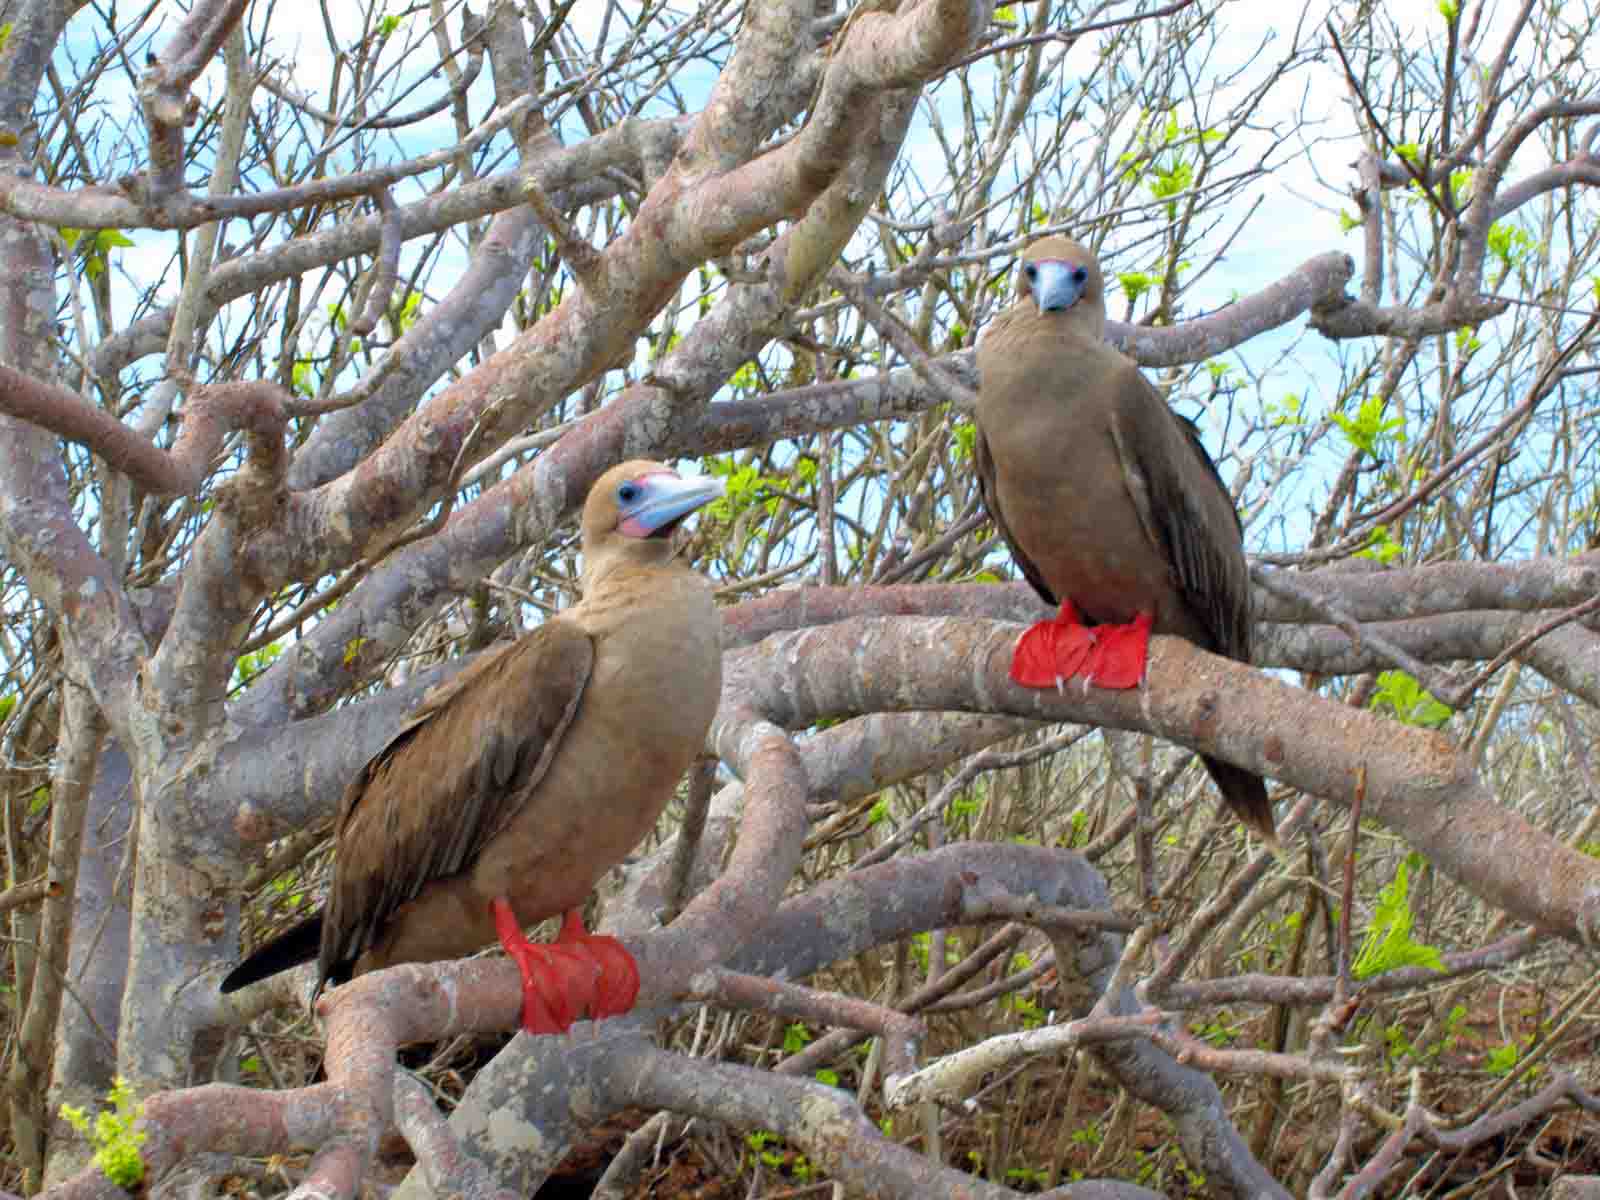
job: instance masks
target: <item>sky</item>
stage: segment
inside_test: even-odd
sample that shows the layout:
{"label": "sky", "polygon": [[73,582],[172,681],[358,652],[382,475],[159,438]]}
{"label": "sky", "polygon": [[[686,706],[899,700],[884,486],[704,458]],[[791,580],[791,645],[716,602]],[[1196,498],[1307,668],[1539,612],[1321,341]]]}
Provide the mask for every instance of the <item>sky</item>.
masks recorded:
{"label": "sky", "polygon": [[[1255,204],[1244,233],[1185,299],[1188,313],[1207,312],[1272,283],[1312,256],[1339,249],[1360,258],[1359,232],[1341,230],[1336,211],[1355,208],[1346,193],[1359,149],[1355,112],[1336,64],[1315,61],[1301,66],[1269,93],[1238,142],[1240,163],[1254,162],[1273,143],[1272,129],[1305,125],[1301,139],[1277,151],[1270,175],[1249,185],[1232,206],[1238,213]],[[1223,0],[1214,19],[1225,32],[1212,51],[1207,73],[1214,80],[1241,68],[1238,82],[1218,88],[1209,100],[1216,112],[1261,77],[1269,63],[1282,57],[1297,33],[1302,43],[1326,44],[1323,29],[1278,0]],[[1251,341],[1234,356],[1254,368],[1275,365],[1254,403],[1270,403],[1290,392],[1306,395],[1314,410],[1320,390],[1322,404],[1339,377],[1333,347],[1305,331],[1303,317],[1282,330]],[[285,20],[292,9],[280,3],[275,12],[268,50],[308,90],[325,87],[331,69],[322,29]],[[129,313],[135,285],[157,278],[170,262],[177,236],[167,232],[129,231],[136,245],[117,252],[119,313]],[[944,157],[932,134],[926,107],[919,115],[901,158],[934,196],[948,187]],[[1393,0],[1385,10],[1416,46],[1440,45],[1444,25],[1436,0]],[[385,158],[423,152],[454,141],[456,129],[445,112],[407,131],[402,142],[383,147]],[[1092,70],[1109,32],[1083,38],[1053,68],[1065,87]],[[1111,272],[1148,266],[1148,248],[1120,248],[1115,235],[1108,242]],[[604,5],[579,3],[568,17],[587,42],[595,34]],[[466,260],[459,244],[446,250],[430,290],[441,292]],[[421,11],[399,23],[392,44],[431,39]],[[111,74],[96,100],[109,106],[131,102],[126,76]],[[355,5],[329,5],[342,38],[354,40],[360,30]],[[960,93],[946,84],[925,103],[938,104],[958,129]],[[475,120],[487,114],[492,99],[486,70],[470,93]],[[154,45],[164,45],[182,10],[170,2],[161,10]],[[677,82],[691,108],[696,104],[695,88],[709,86],[704,69],[688,72]],[[211,65],[195,89],[206,99],[221,93],[221,63]],[[427,78],[399,104],[406,109],[438,94],[439,80]],[[1496,9],[1482,45],[1490,45],[1506,14]],[[1206,432],[1216,454],[1222,417],[1217,415]],[[174,273],[163,286],[163,301],[175,299],[178,281]],[[1132,6],[1113,3],[1105,13],[1125,14]],[[974,90],[982,96],[982,67],[974,72]],[[426,45],[415,61],[432,61],[432,47]],[[157,359],[143,363],[143,374],[157,369]],[[1014,8],[1026,20],[1032,6]],[[865,226],[858,242],[876,235]],[[136,162],[143,147],[130,149]],[[91,9],[79,21],[95,20]],[[403,203],[407,188],[395,190]]]}
{"label": "sky", "polygon": [[[1242,161],[1253,162],[1272,144],[1272,128],[1292,126],[1308,113],[1305,138],[1277,153],[1270,176],[1251,184],[1232,206],[1237,212],[1255,204],[1245,233],[1184,300],[1189,314],[1209,311],[1282,278],[1307,259],[1333,250],[1360,258],[1359,232],[1341,230],[1337,210],[1354,208],[1347,192],[1360,146],[1356,118],[1341,72],[1327,62],[1307,63],[1268,95],[1239,141]],[[1311,413],[1324,412],[1341,376],[1335,346],[1307,330],[1302,316],[1279,331],[1254,339],[1229,357],[1255,369],[1272,365],[1259,389],[1247,387],[1241,406],[1274,403],[1290,392],[1306,395]],[[1299,26],[1299,12],[1278,0],[1219,0],[1217,20],[1227,32],[1213,52],[1210,69],[1214,79],[1261,51],[1260,61],[1244,67],[1240,82],[1218,90],[1211,101],[1220,107],[1260,75],[1265,63],[1283,55],[1298,26],[1302,40],[1325,44],[1325,33],[1314,25]],[[1246,539],[1251,551],[1292,550],[1303,544],[1309,518],[1348,448],[1330,438],[1321,463],[1270,494],[1271,512],[1259,507]],[[281,71],[308,89],[325,88],[331,69],[321,28],[295,25],[291,4],[278,0],[269,49]],[[133,245],[114,251],[114,287],[119,324],[125,323],[137,293],[169,269],[178,236],[169,232],[133,230]],[[925,110],[917,118],[901,158],[935,197],[947,186],[945,162]],[[1385,11],[1420,51],[1439,44],[1443,27],[1437,0],[1387,0]],[[455,124],[445,112],[407,130],[401,142],[390,140],[380,148],[386,161],[454,143]],[[1228,443],[1224,414],[1199,411],[1180,395],[1176,407],[1199,419],[1212,454],[1222,460],[1225,480],[1238,461]],[[1094,69],[1103,34],[1082,39],[1054,68],[1065,87]],[[109,111],[131,112],[134,101],[129,74],[111,72],[93,97]],[[428,288],[435,296],[450,286],[466,259],[459,240],[445,250]],[[710,72],[703,67],[683,72],[676,82],[692,109],[709,86]],[[69,30],[63,58],[84,57],[90,39],[81,31],[97,17],[89,7]],[[181,7],[168,1],[157,15],[153,45],[163,47],[181,16]],[[589,41],[602,6],[580,0],[569,17]],[[488,115],[492,99],[487,69],[469,94],[474,120]],[[1111,270],[1141,267],[1139,252],[1110,238]],[[222,92],[221,66],[213,63],[194,89],[207,102]],[[355,4],[328,4],[346,39],[356,38]],[[947,84],[927,104],[941,103],[954,129],[961,99],[956,88]],[[400,104],[407,109],[439,94],[440,82],[428,77]],[[1493,47],[1509,6],[1501,4],[1489,15],[1483,45]],[[429,37],[420,14],[408,17],[394,40]],[[130,167],[143,164],[144,150],[135,119],[125,161]],[[1543,164],[1543,149],[1535,140],[1514,174]],[[163,303],[175,299],[179,280],[172,271],[160,291]],[[146,381],[160,370],[160,359],[147,358],[136,371]],[[130,46],[130,71],[144,61],[143,43]],[[864,225],[859,241],[875,239],[877,232]],[[1113,2],[1106,11],[1124,13],[1132,6]],[[432,47],[426,46],[416,60],[432,61]],[[974,72],[975,91],[981,95],[981,68]],[[418,247],[412,246],[401,268],[405,270]],[[395,192],[404,203],[408,184]],[[257,21],[264,5],[251,7]],[[1147,9],[1159,0],[1138,0]]]}
{"label": "sky", "polygon": [[[1265,204],[1253,222],[1249,255],[1233,255],[1210,284],[1221,301],[1233,292],[1251,292],[1315,253],[1337,248],[1355,249],[1354,240],[1341,233],[1328,207],[1340,199],[1315,177],[1308,157],[1288,161],[1274,173],[1271,187],[1258,188]],[[311,89],[324,85],[329,75],[327,48],[320,27],[301,30],[283,19],[287,10],[280,5],[272,29],[272,49],[282,60],[293,64],[293,77]],[[1230,43],[1252,48],[1265,36],[1282,45],[1293,29],[1283,18],[1283,6],[1255,0],[1233,0],[1221,6],[1221,19],[1227,22]],[[135,279],[152,279],[167,262],[173,247],[173,234],[134,235],[139,244],[120,255],[121,266]],[[936,186],[944,164],[923,117],[919,119],[904,156],[932,186]],[[428,148],[454,140],[454,127],[447,112],[408,131],[405,148]],[[1264,125],[1288,120],[1301,95],[1297,88],[1285,88],[1272,95],[1262,113]],[[1327,137],[1349,137],[1355,128],[1347,106],[1342,101],[1328,106]],[[604,5],[578,4],[568,18],[587,37],[592,36]],[[1062,64],[1065,70],[1092,65],[1095,43],[1084,38]],[[98,99],[110,105],[132,102],[115,94],[128,89],[125,77],[111,76]],[[221,67],[215,63],[197,84],[197,92],[208,99],[220,92]],[[473,90],[474,116],[488,112],[489,88],[486,70]],[[339,31],[353,38],[359,26],[353,12],[358,6],[333,5],[336,21],[343,20],[349,29]],[[154,41],[160,46],[179,15],[179,7],[169,1],[161,15],[162,29]],[[428,80],[403,103],[406,108],[437,93],[436,81]],[[421,14],[407,19],[406,36],[424,35]],[[1323,166],[1336,181],[1344,174],[1343,164]],[[955,90],[947,87],[942,95],[955,103]],[[692,81],[682,86],[692,105]],[[1334,80],[1318,80],[1318,87],[1336,85]],[[172,280],[166,290],[175,296],[177,281]],[[94,19],[90,9],[80,22]]]}
{"label": "sky", "polygon": [[[1251,190],[1262,206],[1250,224],[1249,253],[1232,254],[1211,285],[1220,297],[1257,289],[1311,256],[1332,249],[1359,250],[1357,235],[1340,232],[1333,210],[1350,202],[1341,192],[1353,178],[1356,122],[1341,76],[1333,64],[1316,64],[1300,69],[1288,83],[1272,91],[1257,115],[1260,127],[1289,126],[1303,104],[1312,115],[1319,144],[1313,153],[1281,155],[1270,180]],[[1265,41],[1265,59],[1280,55],[1299,29],[1301,41],[1324,42],[1326,37],[1315,22],[1303,22],[1297,7],[1277,0],[1222,0],[1215,17],[1228,33],[1213,58],[1212,74],[1225,72],[1230,54],[1241,61]],[[320,24],[303,28],[284,18],[290,10],[279,4],[272,25],[272,51],[291,68],[294,79],[315,90],[327,80],[330,63]],[[1385,5],[1389,17],[1419,40],[1438,42],[1442,24],[1435,0],[1393,0]],[[922,119],[904,154],[926,180],[936,183],[944,163]],[[146,279],[171,251],[171,235],[122,256],[131,274]],[[454,126],[445,112],[407,132],[407,149],[453,141]],[[1092,70],[1097,49],[1108,33],[1082,38],[1060,65],[1064,75]],[[604,4],[577,4],[567,19],[588,41],[597,32]],[[354,39],[360,27],[356,5],[328,5],[341,35]],[[183,7],[167,0],[157,17],[155,44],[163,46]],[[113,106],[131,101],[124,76],[110,76],[100,100]],[[221,66],[213,63],[195,90],[207,98],[220,92]],[[407,17],[397,38],[427,38],[422,12]],[[487,70],[473,89],[474,115],[488,112],[489,87]],[[437,93],[436,82],[428,79],[403,104],[408,107]],[[1491,33],[1505,20],[1499,4],[1487,24]],[[681,88],[693,104],[695,81],[691,74]],[[959,102],[952,87],[941,93],[947,105]],[[77,19],[81,27],[97,18],[91,9]],[[1260,76],[1259,67],[1246,70],[1245,84]],[[1131,6],[1112,4],[1107,13],[1127,12]],[[1264,149],[1268,139],[1264,132],[1253,139]],[[1024,20],[1030,4],[1014,6]]]}

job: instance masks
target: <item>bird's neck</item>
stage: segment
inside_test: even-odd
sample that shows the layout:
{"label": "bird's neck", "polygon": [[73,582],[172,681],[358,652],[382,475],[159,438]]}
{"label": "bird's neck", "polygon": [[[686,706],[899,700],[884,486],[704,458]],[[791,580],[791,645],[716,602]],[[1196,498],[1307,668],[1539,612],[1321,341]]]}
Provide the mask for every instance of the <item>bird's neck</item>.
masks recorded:
{"label": "bird's neck", "polygon": [[619,586],[627,586],[625,582],[635,576],[647,577],[656,573],[680,570],[669,546],[650,539],[629,542],[601,553],[586,551],[580,581],[580,590],[585,598]]}
{"label": "bird's neck", "polygon": [[1099,342],[1104,340],[1106,319],[1103,309],[1096,307],[1089,307],[1079,304],[1063,312],[1040,313],[1035,310],[1033,314],[1036,320],[1060,336],[1067,336]]}
{"label": "bird's neck", "polygon": [[676,618],[697,619],[705,615],[701,610],[711,608],[710,591],[705,579],[675,560],[640,562],[621,558],[598,561],[584,572],[582,603],[571,611],[591,633],[600,634],[638,622],[640,612],[652,613],[652,619],[664,624],[674,624]]}

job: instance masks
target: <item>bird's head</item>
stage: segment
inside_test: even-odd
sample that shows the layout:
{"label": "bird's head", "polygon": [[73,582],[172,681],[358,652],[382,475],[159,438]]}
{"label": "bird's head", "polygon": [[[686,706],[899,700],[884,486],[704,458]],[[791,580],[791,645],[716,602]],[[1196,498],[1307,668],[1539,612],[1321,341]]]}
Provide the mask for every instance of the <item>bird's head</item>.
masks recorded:
{"label": "bird's head", "polygon": [[618,555],[636,561],[665,561],[672,556],[671,534],[694,511],[724,493],[720,480],[704,476],[684,477],[663,463],[636,459],[611,468],[598,479],[587,496],[580,524],[585,558]]}
{"label": "bird's head", "polygon": [[1032,243],[1024,252],[1018,273],[1016,286],[1019,299],[1032,301],[1040,316],[1069,320],[1075,324],[1091,326],[1096,336],[1103,333],[1105,321],[1104,282],[1098,262],[1088,249],[1065,236],[1050,236]]}

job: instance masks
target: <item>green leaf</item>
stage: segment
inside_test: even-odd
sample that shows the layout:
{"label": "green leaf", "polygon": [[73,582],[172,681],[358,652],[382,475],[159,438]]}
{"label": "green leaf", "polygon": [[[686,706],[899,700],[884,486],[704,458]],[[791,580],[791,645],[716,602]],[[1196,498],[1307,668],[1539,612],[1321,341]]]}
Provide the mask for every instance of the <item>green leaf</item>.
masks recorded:
{"label": "green leaf", "polygon": [[1142,272],[1127,272],[1118,274],[1118,280],[1122,290],[1130,303],[1136,303],[1143,294],[1155,285],[1156,279],[1153,275]]}
{"label": "green leaf", "polygon": [[392,323],[402,333],[410,329],[419,318],[423,293],[409,289],[404,299],[398,307],[392,306],[390,310]]}
{"label": "green leaf", "polygon": [[1367,547],[1356,552],[1356,557],[1368,558],[1383,564],[1388,564],[1403,552],[1403,546],[1390,536],[1388,525],[1378,523],[1371,532]]}
{"label": "green leaf", "polygon": [[1404,441],[1404,417],[1383,419],[1389,398],[1382,396],[1371,396],[1363,399],[1354,418],[1338,411],[1331,413],[1330,418],[1341,430],[1353,446],[1361,452],[1376,458],[1379,439],[1393,432],[1397,441]]}
{"label": "green leaf", "polygon": [[1409,906],[1409,871],[1425,861],[1413,852],[1398,864],[1393,881],[1379,892],[1372,922],[1366,932],[1361,949],[1352,967],[1353,976],[1364,979],[1401,967],[1420,966],[1443,972],[1442,958],[1436,948],[1413,940],[1411,934],[1414,918]]}
{"label": "green leaf", "polygon": [[1378,686],[1370,705],[1374,710],[1388,707],[1402,724],[1436,729],[1445,724],[1453,715],[1453,710],[1439,701],[1423,688],[1415,678],[1406,672],[1397,669],[1379,673]]}
{"label": "green leaf", "polygon": [[234,675],[237,687],[248,686],[258,675],[275,661],[283,653],[283,644],[275,642],[258,651],[241,655],[236,664]]}
{"label": "green leaf", "polygon": [[[1148,184],[1154,197],[1159,200],[1172,198],[1186,190],[1192,185],[1194,177],[1194,167],[1186,161],[1178,161],[1164,170],[1158,170],[1155,176]],[[1169,205],[1169,212],[1176,206]]]}
{"label": "green leaf", "polygon": [[1507,1043],[1490,1051],[1485,1062],[1485,1069],[1490,1073],[1496,1075],[1506,1075],[1515,1067],[1520,1058],[1520,1051],[1515,1043]]}
{"label": "green leaf", "polygon": [[973,420],[969,419],[955,422],[952,428],[955,439],[955,453],[958,458],[965,460],[971,460],[975,453],[976,437],[976,426]]}
{"label": "green leaf", "polygon": [[1264,407],[1264,415],[1271,427],[1278,428],[1299,426],[1304,423],[1302,398],[1298,394],[1288,393],[1281,402],[1267,401]]}
{"label": "green leaf", "polygon": [[1491,225],[1486,240],[1487,248],[1500,264],[1500,278],[1522,263],[1536,246],[1534,238],[1526,229],[1503,222],[1496,222]]}
{"label": "green leaf", "polygon": [[947,812],[948,818],[952,821],[971,817],[977,815],[983,808],[984,802],[981,797],[971,794],[953,797],[949,802]]}
{"label": "green leaf", "polygon": [[117,1076],[107,1096],[114,1108],[97,1114],[91,1127],[86,1110],[64,1103],[60,1110],[62,1118],[94,1146],[94,1163],[110,1181],[130,1192],[144,1180],[145,1168],[140,1149],[148,1135],[135,1127],[143,1112],[143,1105],[135,1100],[133,1090],[126,1080]]}

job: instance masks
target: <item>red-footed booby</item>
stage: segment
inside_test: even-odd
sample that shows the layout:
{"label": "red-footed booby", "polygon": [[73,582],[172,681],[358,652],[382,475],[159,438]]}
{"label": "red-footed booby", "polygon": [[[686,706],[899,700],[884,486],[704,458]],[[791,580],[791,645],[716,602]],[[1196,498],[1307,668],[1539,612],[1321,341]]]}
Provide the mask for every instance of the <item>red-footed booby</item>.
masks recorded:
{"label": "red-footed booby", "polygon": [[[1106,343],[1104,283],[1095,255],[1071,239],[1057,236],[1034,242],[1024,253],[1018,274],[1017,301],[992,322],[979,342],[976,460],[985,506],[1022,572],[1046,603],[1060,606],[1058,617],[1031,627],[1018,642],[1010,674],[1024,686],[1049,688],[1079,675],[1100,688],[1129,688],[1144,680],[1150,632],[1174,634],[1221,655],[1249,662],[1252,636],[1248,575],[1237,512],[1192,423],[1173,412],[1133,362]],[[1261,777],[1220,760],[1202,757],[1227,804],[1246,825],[1277,847],[1272,809]]]}
{"label": "red-footed booby", "polygon": [[[577,910],[601,875],[631,851],[653,826],[683,773],[701,751],[718,702],[721,679],[720,622],[708,580],[674,560],[670,533],[693,511],[722,493],[717,480],[681,476],[661,463],[634,460],[608,470],[592,487],[582,513],[583,599],[514,642],[486,652],[427,697],[346,789],[337,821],[335,875],[324,911],[257,950],[221,983],[226,993],[316,956],[320,988],[388,965],[461,957],[498,938],[523,973],[523,1027],[534,1033],[560,1032],[586,1011],[595,1019],[627,1012],[638,993],[638,967],[618,941],[586,933]],[[566,917],[555,943],[528,943],[522,928],[560,912]]]}

